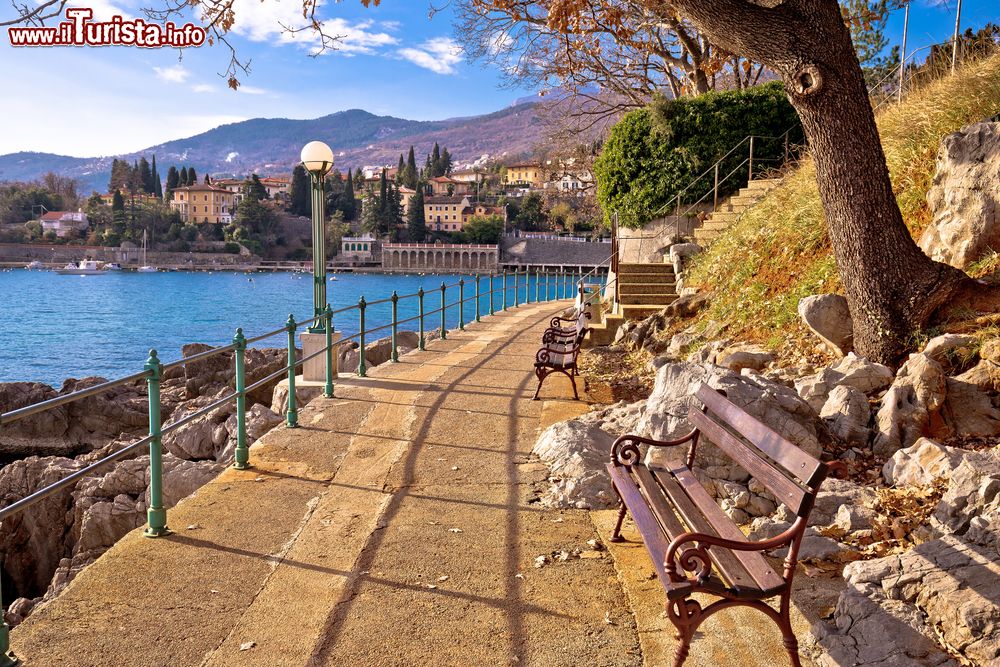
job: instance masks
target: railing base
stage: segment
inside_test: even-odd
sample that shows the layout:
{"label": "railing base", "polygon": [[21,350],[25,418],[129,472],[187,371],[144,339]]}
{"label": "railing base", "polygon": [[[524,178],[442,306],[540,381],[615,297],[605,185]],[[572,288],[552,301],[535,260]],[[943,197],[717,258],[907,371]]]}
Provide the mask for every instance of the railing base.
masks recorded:
{"label": "railing base", "polygon": [[163,528],[152,528],[148,527],[144,530],[143,535],[148,538],[157,538],[172,534],[172,531],[168,527],[164,526]]}
{"label": "railing base", "polygon": [[0,654],[0,667],[16,667],[22,664],[17,657],[10,651],[5,652],[7,653]]}

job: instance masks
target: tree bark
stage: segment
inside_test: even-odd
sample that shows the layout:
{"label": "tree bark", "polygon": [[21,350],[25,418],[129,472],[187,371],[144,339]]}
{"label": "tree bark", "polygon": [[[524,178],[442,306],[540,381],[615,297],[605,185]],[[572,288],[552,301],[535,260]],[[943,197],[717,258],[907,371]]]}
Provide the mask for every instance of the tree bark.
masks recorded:
{"label": "tree bark", "polygon": [[862,73],[837,0],[669,0],[669,4],[687,17],[716,44],[771,67],[782,76],[791,102],[798,112],[816,165],[818,184],[834,254],[854,323],[854,345],[858,353],[881,363],[896,364],[906,350],[908,337],[927,322],[933,313],[958,292],[970,289],[968,276],[953,267],[929,260],[914,242],[903,221],[892,187]]}

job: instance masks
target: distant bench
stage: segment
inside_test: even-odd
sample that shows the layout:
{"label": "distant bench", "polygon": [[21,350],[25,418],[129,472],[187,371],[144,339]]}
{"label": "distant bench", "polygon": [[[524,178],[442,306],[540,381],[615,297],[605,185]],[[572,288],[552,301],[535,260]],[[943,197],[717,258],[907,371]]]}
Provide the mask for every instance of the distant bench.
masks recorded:
{"label": "distant bench", "polygon": [[590,329],[586,324],[591,314],[585,311],[573,318],[553,317],[542,338],[542,347],[537,351],[534,366],[534,371],[539,382],[532,400],[538,400],[540,390],[545,379],[549,375],[556,372],[564,374],[571,380],[575,399],[579,400],[575,378],[578,374],[577,361],[583,341]]}
{"label": "distant bench", "polygon": [[[620,530],[626,513],[630,514],[650,555],[666,596],[666,613],[677,630],[680,643],[675,655],[675,667],[683,665],[697,627],[713,613],[732,606],[745,605],[760,610],[779,625],[792,665],[799,667],[798,644],[789,619],[790,596],[799,547],[818,491],[828,467],[788,441],[703,383],[695,394],[705,409],[689,408],[688,418],[695,428],[691,433],[673,441],[658,441],[627,434],[615,441],[607,469],[622,504],[611,541],[622,541]],[[788,530],[770,539],[751,542],[701,485],[691,470],[700,436],[705,436],[765,487],[798,517]],[[644,464],[639,446],[672,447],[690,442],[684,465],[662,467]],[[790,546],[781,575],[777,574],[762,553],[784,546]],[[695,593],[708,593],[721,598],[704,607],[691,597]],[[781,599],[778,611],[764,601],[777,596]]]}

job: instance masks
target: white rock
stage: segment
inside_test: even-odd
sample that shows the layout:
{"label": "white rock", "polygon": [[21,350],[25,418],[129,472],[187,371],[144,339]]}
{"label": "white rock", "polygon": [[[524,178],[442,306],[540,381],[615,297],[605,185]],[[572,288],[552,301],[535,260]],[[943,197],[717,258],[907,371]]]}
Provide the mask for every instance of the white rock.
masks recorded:
{"label": "white rock", "polygon": [[946,447],[928,438],[920,438],[912,446],[896,451],[883,467],[882,474],[887,484],[895,486],[922,485],[929,485],[939,478],[950,478],[952,470],[960,464],[964,451],[957,448]]}
{"label": "white rock", "polygon": [[870,432],[868,426],[871,415],[870,407],[866,395],[855,387],[846,384],[835,387],[820,411],[820,417],[824,419],[833,434],[848,443],[854,445],[863,445],[867,442]]}
{"label": "white rock", "polygon": [[843,356],[851,350],[853,338],[853,325],[847,301],[843,296],[835,294],[825,294],[806,297],[798,303],[798,314],[808,328],[824,342],[830,350],[839,356]]}

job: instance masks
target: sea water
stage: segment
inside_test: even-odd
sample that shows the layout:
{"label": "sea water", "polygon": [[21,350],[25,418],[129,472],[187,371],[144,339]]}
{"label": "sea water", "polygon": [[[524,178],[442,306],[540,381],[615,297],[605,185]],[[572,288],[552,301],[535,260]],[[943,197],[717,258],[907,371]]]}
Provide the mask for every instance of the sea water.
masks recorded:
{"label": "sea water", "polygon": [[[121,271],[95,276],[58,275],[52,271],[0,270],[0,382],[26,381],[41,382],[59,387],[64,379],[97,376],[113,379],[141,371],[150,349],[156,349],[163,364],[180,358],[182,345],[195,342],[216,345],[231,344],[237,326],[249,338],[281,328],[291,313],[299,320],[312,318],[312,275],[300,273],[176,272],[138,273]],[[425,325],[428,335],[440,328],[440,313],[429,314],[441,307],[441,283],[449,285],[465,280],[464,322],[475,320],[475,276],[448,275],[338,274],[327,281],[327,298],[334,310],[356,305],[362,294],[369,303],[388,298],[394,290],[402,297],[424,289]],[[366,331],[391,322],[390,303],[370,305],[366,311]],[[360,325],[356,309],[334,316],[334,328],[344,336],[356,334]],[[459,326],[458,285],[447,289],[446,325],[449,329]],[[401,321],[418,315],[418,300],[401,297],[397,312]],[[535,299],[536,287],[534,277],[526,287],[524,274],[518,277],[520,303]],[[481,277],[480,313],[489,313],[489,276]],[[288,337],[283,333],[259,343],[258,347],[286,347]],[[556,297],[556,277],[542,278],[542,294],[547,286],[550,300]],[[494,308],[502,309],[501,278],[495,277]],[[567,276],[560,295],[573,294],[574,280]],[[367,335],[366,343],[389,335],[388,328]],[[507,276],[509,306],[514,304],[513,275]],[[417,331],[417,321],[400,325],[399,329]]]}

